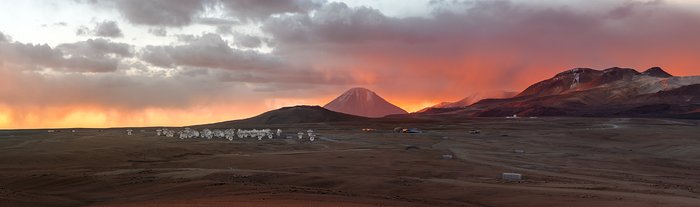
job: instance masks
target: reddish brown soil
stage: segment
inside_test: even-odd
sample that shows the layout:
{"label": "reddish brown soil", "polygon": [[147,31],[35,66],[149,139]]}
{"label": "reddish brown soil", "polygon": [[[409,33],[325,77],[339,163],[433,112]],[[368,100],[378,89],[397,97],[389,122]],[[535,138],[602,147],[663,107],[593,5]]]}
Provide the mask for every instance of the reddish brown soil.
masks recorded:
{"label": "reddish brown soil", "polygon": [[[90,129],[49,133],[44,130],[0,131],[0,206],[353,206],[582,206],[700,206],[700,128],[697,121],[652,119],[524,118],[520,119],[471,119],[460,122],[446,122],[403,124],[366,124],[362,123],[285,125],[267,127],[282,128],[290,136],[302,129],[314,128],[322,139],[312,143],[307,140],[287,139],[262,140],[248,139],[230,141],[219,139],[198,139],[184,140],[156,136],[151,128],[145,134],[137,130],[134,136],[127,136],[123,129],[108,129],[102,132]],[[502,172],[521,172],[526,179],[520,182],[506,182],[498,179]],[[396,126],[421,128],[425,134],[398,134],[390,132]],[[473,135],[466,132],[471,129],[480,129],[482,134]],[[361,128],[377,128],[376,132],[362,132]],[[454,159],[442,159],[443,154],[452,154]]]}

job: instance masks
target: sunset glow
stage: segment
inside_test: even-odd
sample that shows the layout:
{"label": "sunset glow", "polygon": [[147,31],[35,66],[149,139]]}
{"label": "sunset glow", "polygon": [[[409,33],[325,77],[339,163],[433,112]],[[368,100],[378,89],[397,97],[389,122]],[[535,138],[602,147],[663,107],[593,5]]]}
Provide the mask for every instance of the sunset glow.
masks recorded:
{"label": "sunset glow", "polygon": [[479,91],[521,91],[531,84],[571,68],[586,67],[601,69],[617,66],[644,70],[658,65],[675,76],[700,75],[700,5],[695,1],[609,1],[593,6],[574,1],[477,0],[473,1],[319,1],[313,0],[281,1],[273,5],[224,3],[208,0],[178,1],[151,1],[147,5],[131,0],[77,1],[53,1],[32,0],[0,5],[0,23],[0,128],[122,127],[127,126],[183,126],[246,118],[281,107],[296,105],[324,105],[349,88],[362,87],[371,89],[395,105],[412,112],[446,101],[456,101]]}

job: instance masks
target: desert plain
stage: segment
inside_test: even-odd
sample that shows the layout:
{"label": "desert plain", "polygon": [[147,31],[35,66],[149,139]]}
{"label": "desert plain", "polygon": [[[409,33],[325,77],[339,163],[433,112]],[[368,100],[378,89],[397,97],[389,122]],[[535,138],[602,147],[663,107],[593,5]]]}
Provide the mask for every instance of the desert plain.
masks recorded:
{"label": "desert plain", "polygon": [[[155,128],[134,128],[133,136],[127,136],[124,128],[98,129],[66,129],[51,133],[46,130],[0,130],[0,206],[326,206],[559,206],[628,206],[633,207],[670,206],[700,206],[700,129],[698,120],[629,118],[569,118],[543,117],[511,119],[499,118],[405,121],[396,120],[266,125],[229,126],[237,129],[270,128],[283,130],[283,136],[272,139],[184,139],[156,136]],[[296,139],[296,132],[313,128],[318,135],[316,142]],[[500,179],[503,172],[522,173],[522,181],[507,181]],[[410,134],[393,132],[394,127],[419,128],[423,133]],[[478,134],[467,133],[472,129],[481,130]],[[362,128],[371,128],[377,131],[363,132]]]}

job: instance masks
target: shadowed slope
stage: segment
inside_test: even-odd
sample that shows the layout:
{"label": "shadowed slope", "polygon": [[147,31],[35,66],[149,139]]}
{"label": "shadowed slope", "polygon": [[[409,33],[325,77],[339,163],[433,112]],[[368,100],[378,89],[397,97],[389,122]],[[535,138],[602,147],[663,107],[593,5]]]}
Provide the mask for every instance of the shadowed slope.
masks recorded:
{"label": "shadowed slope", "polygon": [[266,112],[257,116],[245,119],[229,121],[199,126],[197,127],[204,127],[225,128],[230,126],[244,124],[242,125],[265,124],[286,124],[309,123],[336,122],[370,120],[368,118],[331,111],[319,106],[295,106],[291,107],[284,107],[279,109]]}

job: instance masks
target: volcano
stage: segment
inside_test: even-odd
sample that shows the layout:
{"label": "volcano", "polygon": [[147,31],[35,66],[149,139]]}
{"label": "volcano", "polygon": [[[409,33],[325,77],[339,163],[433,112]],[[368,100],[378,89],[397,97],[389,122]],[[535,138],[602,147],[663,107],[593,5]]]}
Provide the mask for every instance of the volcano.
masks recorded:
{"label": "volcano", "polygon": [[324,108],[334,111],[349,114],[366,117],[377,118],[395,114],[407,114],[406,111],[392,104],[369,89],[357,87],[359,88],[352,88],[324,106]]}

